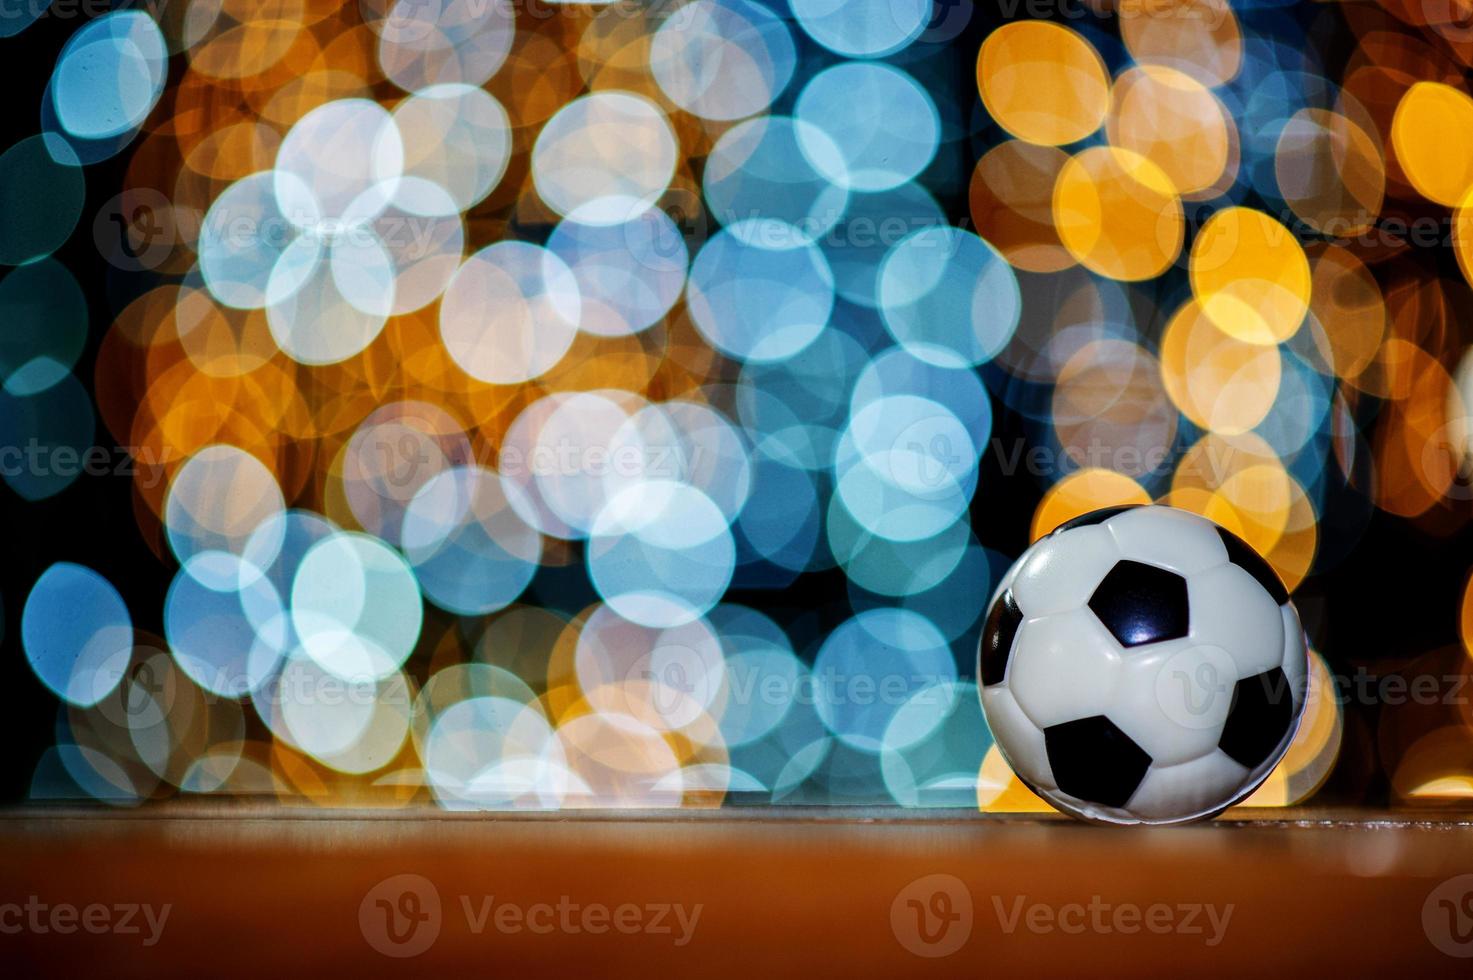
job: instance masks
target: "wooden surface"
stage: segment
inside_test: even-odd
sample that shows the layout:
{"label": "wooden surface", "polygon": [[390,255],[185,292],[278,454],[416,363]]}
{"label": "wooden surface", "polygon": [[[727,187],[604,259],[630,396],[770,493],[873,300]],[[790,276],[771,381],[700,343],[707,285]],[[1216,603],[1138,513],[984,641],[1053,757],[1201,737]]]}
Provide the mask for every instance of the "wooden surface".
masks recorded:
{"label": "wooden surface", "polygon": [[[1473,975],[1473,960],[1439,952],[1434,940],[1473,955],[1473,884],[1438,885],[1473,870],[1473,814],[1408,815],[1295,811],[1239,811],[1233,819],[1165,831],[1086,827],[1060,819],[885,811],[731,810],[643,814],[467,815],[428,810],[354,812],[170,805],[129,812],[23,809],[0,812],[0,962],[25,968],[9,975],[134,975],[317,976],[862,977],[929,976],[1233,976]],[[53,911],[65,905],[100,931],[51,929]],[[111,928],[130,905],[135,933]],[[388,956],[416,945],[427,947],[413,957]],[[391,912],[400,944],[386,935]]]}

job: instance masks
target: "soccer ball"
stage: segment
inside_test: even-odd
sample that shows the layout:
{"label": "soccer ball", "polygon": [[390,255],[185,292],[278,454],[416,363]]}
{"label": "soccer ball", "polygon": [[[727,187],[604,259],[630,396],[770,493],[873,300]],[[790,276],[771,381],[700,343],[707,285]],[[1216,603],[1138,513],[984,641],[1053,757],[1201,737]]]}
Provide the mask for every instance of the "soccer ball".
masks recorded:
{"label": "soccer ball", "polygon": [[1160,505],[1103,509],[1065,523],[1028,549],[1001,582],[986,619],[977,661],[982,704],[998,748],[1021,780],[1049,803],[1078,818],[1112,824],[1170,824],[1212,816],[1251,793],[1284,755],[1302,714],[1308,670],[1306,639],[1284,586],[1267,562],[1236,535],[1195,514]]}

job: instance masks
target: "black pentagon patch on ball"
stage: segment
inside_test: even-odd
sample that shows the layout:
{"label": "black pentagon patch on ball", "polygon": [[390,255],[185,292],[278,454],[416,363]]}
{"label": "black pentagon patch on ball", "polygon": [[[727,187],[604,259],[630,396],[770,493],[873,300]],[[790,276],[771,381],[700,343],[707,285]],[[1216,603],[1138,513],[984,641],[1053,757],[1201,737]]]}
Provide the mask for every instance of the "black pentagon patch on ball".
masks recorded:
{"label": "black pentagon patch on ball", "polygon": [[1288,680],[1281,668],[1276,668],[1239,680],[1235,687],[1219,746],[1230,758],[1251,770],[1266,761],[1289,731],[1294,719],[1294,703]]}
{"label": "black pentagon patch on ball", "polygon": [[1182,576],[1156,566],[1123,559],[1115,564],[1090,597],[1088,607],[1123,647],[1130,647],[1184,637],[1188,633],[1189,605],[1186,581]]}
{"label": "black pentagon patch on ball", "polygon": [[1123,807],[1138,787],[1151,763],[1150,756],[1105,716],[1099,715],[1048,727],[1044,731],[1046,751],[1055,781],[1060,790],[1078,799],[1111,807]]}
{"label": "black pentagon patch on ball", "polygon": [[1112,517],[1129,510],[1134,509],[1141,505],[1122,505],[1099,509],[1074,518],[1059,525],[1052,531],[1050,536],[1075,528],[1101,524]]}
{"label": "black pentagon patch on ball", "polygon": [[980,663],[979,670],[984,687],[1000,683],[1004,679],[1008,661],[1018,629],[1022,621],[1022,614],[1013,597],[1011,590],[1007,588],[994,604],[988,615],[982,635],[979,656]]}
{"label": "black pentagon patch on ball", "polygon": [[1248,572],[1273,598],[1276,604],[1283,605],[1288,599],[1288,593],[1278,575],[1259,553],[1240,538],[1222,527],[1217,529],[1227,551],[1229,562]]}

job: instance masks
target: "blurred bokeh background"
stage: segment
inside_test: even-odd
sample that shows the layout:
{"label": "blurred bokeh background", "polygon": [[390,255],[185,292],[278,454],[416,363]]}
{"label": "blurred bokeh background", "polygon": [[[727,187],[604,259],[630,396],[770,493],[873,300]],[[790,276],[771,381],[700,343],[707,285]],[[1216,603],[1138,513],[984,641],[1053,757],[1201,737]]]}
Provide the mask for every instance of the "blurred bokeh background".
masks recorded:
{"label": "blurred bokeh background", "polygon": [[9,105],[0,169],[0,476],[6,482],[0,792],[8,801],[262,800],[317,807],[436,805],[452,809],[827,804],[1041,810],[993,749],[975,694],[974,653],[985,603],[1013,557],[1061,521],[1103,505],[1159,500],[1210,516],[1260,549],[1289,585],[1314,647],[1310,705],[1293,748],[1252,805],[1466,806],[1473,793],[1473,600],[1467,591],[1473,463],[1469,194],[1473,191],[1473,10],[1454,0],[1372,2],[748,0],[560,5],[518,0],[163,0],[129,6],[19,5],[0,16]]}

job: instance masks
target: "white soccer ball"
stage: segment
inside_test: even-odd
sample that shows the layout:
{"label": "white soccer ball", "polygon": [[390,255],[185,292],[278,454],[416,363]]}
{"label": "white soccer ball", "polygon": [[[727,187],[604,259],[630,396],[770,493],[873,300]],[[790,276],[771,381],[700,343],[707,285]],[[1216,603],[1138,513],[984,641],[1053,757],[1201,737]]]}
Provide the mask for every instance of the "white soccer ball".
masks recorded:
{"label": "white soccer ball", "polygon": [[1077,818],[1113,824],[1170,824],[1212,816],[1245,797],[1268,775],[1287,749],[1302,714],[1308,670],[1306,639],[1284,586],[1267,562],[1238,537],[1198,515],[1159,505],[1100,510],[1066,523],[1025,551],[1000,584],[987,616],[979,651],[978,675],[984,712],[999,749],[1020,779],[1048,802]]}

